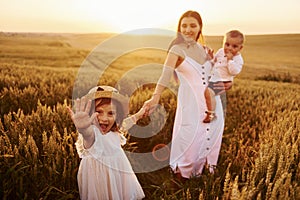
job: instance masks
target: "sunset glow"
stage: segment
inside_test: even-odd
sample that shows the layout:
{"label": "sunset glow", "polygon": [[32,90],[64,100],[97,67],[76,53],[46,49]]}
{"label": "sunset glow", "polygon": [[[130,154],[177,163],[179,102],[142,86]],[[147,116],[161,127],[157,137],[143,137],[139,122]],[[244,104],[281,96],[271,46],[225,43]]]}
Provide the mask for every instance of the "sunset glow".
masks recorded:
{"label": "sunset glow", "polygon": [[188,10],[196,10],[201,14],[204,22],[204,33],[211,35],[217,35],[222,34],[229,29],[235,28],[239,29],[248,34],[283,33],[300,33],[300,18],[298,12],[300,4],[298,0],[285,0],[287,1],[274,0],[258,1],[260,0],[247,1],[231,0],[227,1],[217,0],[211,1],[189,0],[185,1],[179,0],[154,0],[150,1],[132,0],[120,1],[122,0],[109,0],[105,1],[101,0],[45,0],[41,1],[37,0],[0,0],[0,31],[11,32],[78,32],[83,33],[106,32],[123,32],[141,28],[160,28],[176,30],[178,20],[182,13]]}

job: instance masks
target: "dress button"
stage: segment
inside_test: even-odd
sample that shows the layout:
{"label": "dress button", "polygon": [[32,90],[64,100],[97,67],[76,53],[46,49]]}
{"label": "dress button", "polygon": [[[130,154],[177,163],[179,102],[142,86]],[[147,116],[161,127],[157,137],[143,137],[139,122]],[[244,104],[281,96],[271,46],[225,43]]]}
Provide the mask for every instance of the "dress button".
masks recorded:
{"label": "dress button", "polygon": [[209,150],[208,146],[206,149],[207,150]]}
{"label": "dress button", "polygon": [[205,129],[208,131],[209,131],[209,128]]}
{"label": "dress button", "polygon": [[210,139],[211,138],[207,138],[208,142]]}
{"label": "dress button", "polygon": [[205,73],[206,72],[202,72],[203,76]]}
{"label": "dress button", "polygon": [[207,83],[203,82],[203,86],[204,85]]}

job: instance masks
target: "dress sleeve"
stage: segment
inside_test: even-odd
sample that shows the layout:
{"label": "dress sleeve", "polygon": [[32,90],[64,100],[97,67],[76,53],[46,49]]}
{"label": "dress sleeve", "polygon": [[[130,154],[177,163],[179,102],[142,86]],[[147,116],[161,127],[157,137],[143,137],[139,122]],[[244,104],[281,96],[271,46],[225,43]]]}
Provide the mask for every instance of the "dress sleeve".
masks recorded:
{"label": "dress sleeve", "polygon": [[125,145],[127,141],[127,140],[123,134],[119,134],[120,138],[120,141],[121,145]]}
{"label": "dress sleeve", "polygon": [[222,48],[218,50],[214,56],[214,61],[216,61],[216,59],[223,56],[224,58],[224,49]]}
{"label": "dress sleeve", "polygon": [[128,116],[130,117],[125,118],[122,123],[121,127],[121,131],[127,132],[125,131],[127,131],[136,123],[133,116]]}
{"label": "dress sleeve", "polygon": [[83,143],[83,138],[82,134],[79,133],[78,138],[75,144],[77,151],[78,154],[80,158],[82,158],[84,154],[85,150]]}
{"label": "dress sleeve", "polygon": [[101,157],[103,151],[103,147],[101,139],[98,138],[99,133],[100,134],[98,129],[96,128],[98,127],[93,126],[93,128],[95,136],[95,140],[93,145],[89,148],[85,148],[83,142],[84,140],[82,134],[79,133],[78,138],[75,144],[77,152],[80,158],[86,157],[88,156],[92,156],[96,158]]}
{"label": "dress sleeve", "polygon": [[170,50],[168,51],[175,54],[183,58],[185,57],[185,53],[183,49],[177,45],[173,45],[175,46],[172,46]]}

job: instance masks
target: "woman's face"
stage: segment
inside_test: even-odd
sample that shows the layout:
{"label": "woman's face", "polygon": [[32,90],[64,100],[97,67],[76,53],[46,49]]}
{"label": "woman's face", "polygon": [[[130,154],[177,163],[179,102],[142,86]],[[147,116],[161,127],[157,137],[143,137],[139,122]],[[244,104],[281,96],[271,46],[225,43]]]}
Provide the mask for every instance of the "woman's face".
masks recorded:
{"label": "woman's face", "polygon": [[[99,124],[97,124],[98,127],[103,134],[105,134],[109,132],[113,126],[115,122],[117,113],[116,110],[116,106],[112,103],[108,103],[110,104],[106,104],[100,105],[96,107],[96,111],[98,114],[97,119]],[[97,102],[96,103],[97,105]]]}
{"label": "woman's face", "polygon": [[181,22],[180,27],[180,31],[182,34],[185,40],[185,41],[189,42],[190,41],[196,40],[197,36],[201,29],[201,28],[197,20],[193,17],[184,17]]}

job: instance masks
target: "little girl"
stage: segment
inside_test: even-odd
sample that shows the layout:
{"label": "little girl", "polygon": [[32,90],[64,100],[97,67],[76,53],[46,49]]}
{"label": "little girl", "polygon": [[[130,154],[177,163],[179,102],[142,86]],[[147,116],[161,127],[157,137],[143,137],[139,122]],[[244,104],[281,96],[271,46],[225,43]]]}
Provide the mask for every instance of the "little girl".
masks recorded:
{"label": "little girl", "polygon": [[[84,200],[88,199],[107,200],[130,200],[143,199],[145,196],[141,186],[138,181],[137,178],[125,153],[121,146],[126,143],[126,139],[121,133],[119,125],[120,125],[128,107],[125,97],[118,93],[115,88],[108,86],[97,86],[89,91],[87,95],[75,101],[75,113],[69,108],[70,115],[79,133],[78,139],[76,143],[77,151],[81,160],[78,172],[78,182],[80,198]],[[142,108],[139,112],[124,120],[124,124],[123,129],[127,130],[139,119],[145,114],[145,109]],[[95,109],[91,109],[93,105]]]}

